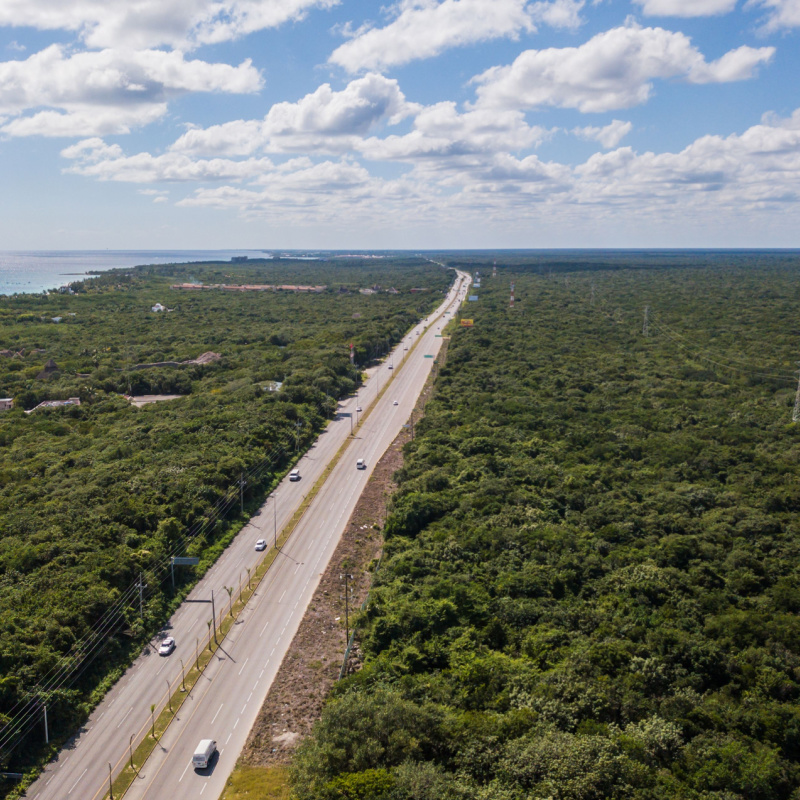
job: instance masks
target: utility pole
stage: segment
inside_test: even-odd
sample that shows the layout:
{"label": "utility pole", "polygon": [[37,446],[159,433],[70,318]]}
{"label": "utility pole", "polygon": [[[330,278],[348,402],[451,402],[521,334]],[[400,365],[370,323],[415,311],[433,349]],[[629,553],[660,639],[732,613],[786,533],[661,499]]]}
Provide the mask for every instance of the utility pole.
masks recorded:
{"label": "utility pole", "polygon": [[278,549],[277,540],[277,495],[274,495],[274,501],[273,505],[274,511],[274,546],[276,550]]}
{"label": "utility pole", "polygon": [[346,646],[349,645],[349,603],[348,580],[353,578],[352,574],[345,573],[339,576],[344,579],[345,585],[345,606],[346,628]]}
{"label": "utility pole", "polygon": [[47,707],[46,702],[43,706],[44,717],[45,743],[49,745],[49,733],[48,726]]}
{"label": "utility pole", "polygon": [[143,618],[143,592],[144,586],[142,573],[140,573],[139,580],[139,586],[138,584],[139,591],[140,613],[140,617]]}
{"label": "utility pole", "polygon": [[[800,421],[800,378],[798,384],[798,388],[796,394],[795,402],[793,410],[792,421],[794,423]],[[797,363],[800,365],[800,362]]]}
{"label": "utility pole", "polygon": [[242,515],[244,510],[243,507],[243,490],[246,483],[244,476],[244,472],[242,470],[240,477],[239,485],[240,487],[240,508]]}
{"label": "utility pole", "polygon": [[110,800],[113,800],[113,795],[112,772],[112,766],[110,762],[108,763],[109,771],[109,784]]}
{"label": "utility pole", "polygon": [[649,304],[644,309],[644,315],[643,328],[642,332],[645,337],[649,336]]}

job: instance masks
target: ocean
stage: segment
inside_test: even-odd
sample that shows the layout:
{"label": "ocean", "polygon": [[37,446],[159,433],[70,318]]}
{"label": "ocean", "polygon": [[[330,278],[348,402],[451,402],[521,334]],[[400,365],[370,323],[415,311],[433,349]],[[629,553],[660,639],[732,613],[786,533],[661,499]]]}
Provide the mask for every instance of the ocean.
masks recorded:
{"label": "ocean", "polygon": [[183,263],[219,260],[228,261],[234,256],[269,257],[268,253],[258,250],[186,250],[164,251],[132,250],[111,250],[89,251],[0,251],[0,295],[9,295],[19,293],[39,293],[90,277],[89,273],[101,272],[115,268],[131,267],[144,264]]}

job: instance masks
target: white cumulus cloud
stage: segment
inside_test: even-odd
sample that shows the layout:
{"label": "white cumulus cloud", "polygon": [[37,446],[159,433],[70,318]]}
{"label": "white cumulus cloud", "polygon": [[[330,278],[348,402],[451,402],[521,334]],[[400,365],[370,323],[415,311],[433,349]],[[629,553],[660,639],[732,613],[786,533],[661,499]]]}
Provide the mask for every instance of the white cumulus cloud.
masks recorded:
{"label": "white cumulus cloud", "polygon": [[334,91],[328,83],[294,103],[286,102],[274,104],[263,120],[238,120],[207,128],[189,130],[174,143],[171,149],[183,152],[222,155],[246,155],[261,149],[271,152],[339,152],[352,148],[356,140],[381,122],[396,123],[414,111],[415,107],[407,102],[396,81],[373,72],[349,83],[342,91]]}
{"label": "white cumulus cloud", "polygon": [[503,37],[516,37],[520,31],[535,31],[535,24],[524,0],[443,0],[403,0],[393,7],[397,17],[386,27],[358,31],[352,39],[336,49],[330,57],[331,62],[352,73],[365,69],[379,70],[423,58],[430,58],[450,48]]}
{"label": "white cumulus cloud", "polygon": [[530,6],[531,16],[535,21],[544,23],[552,27],[575,30],[583,23],[580,13],[585,4],[585,0],[551,0],[551,2],[535,2]]}
{"label": "white cumulus cloud", "polygon": [[0,26],[26,26],[44,30],[65,30],[78,32],[90,48],[147,49],[164,45],[181,49],[197,45],[225,41],[263,29],[276,27],[288,21],[300,19],[312,8],[329,8],[337,4],[339,0],[4,0],[0,5]]}
{"label": "white cumulus cloud", "polygon": [[731,12],[735,7],[738,0],[634,0],[634,2],[641,6],[644,14],[652,16],[698,17],[725,14]]}
{"label": "white cumulus cloud", "polygon": [[652,92],[654,79],[681,78],[695,84],[741,80],[751,77],[759,65],[768,62],[775,52],[773,47],[754,48],[741,47],[726,54],[716,61],[708,62],[685,34],[658,28],[644,28],[630,24],[598,34],[579,47],[524,51],[510,66],[493,67],[474,79],[478,86],[478,106],[501,108],[534,108],[544,106],[575,108],[583,112],[601,112],[634,106],[645,102]]}
{"label": "white cumulus cloud", "polygon": [[370,160],[397,160],[414,162],[423,159],[451,159],[481,153],[495,153],[499,151],[517,151],[536,146],[549,136],[549,132],[537,126],[528,126],[521,112],[511,111],[477,110],[459,113],[454,102],[446,101],[420,110],[414,120],[412,132],[401,136],[395,135],[382,138],[374,137],[365,140],[358,145],[359,151]]}
{"label": "white cumulus cloud", "polygon": [[767,9],[767,16],[762,29],[768,33],[791,28],[800,27],[800,0],[749,0],[748,6]]}
{"label": "white cumulus cloud", "polygon": [[179,153],[168,153],[157,156],[144,152],[127,157],[117,145],[107,145],[102,139],[93,137],[61,150],[62,156],[73,161],[72,165],[66,168],[66,172],[92,177],[104,181],[109,180],[134,183],[179,182],[199,182],[252,179],[260,173],[274,169],[274,164],[267,158],[242,160],[218,159],[194,159]]}
{"label": "white cumulus cloud", "polygon": [[[152,122],[165,114],[169,100],[187,92],[212,92],[245,93],[257,91],[262,85],[261,75],[247,60],[238,66],[185,59],[181,52],[147,51],[128,52],[109,50],[68,54],[60,45],[53,45],[23,60],[0,63],[0,114],[10,118],[2,128],[3,133],[15,136],[39,135],[50,136],[87,136],[129,132],[132,128]],[[28,117],[21,115],[35,109]]]}
{"label": "white cumulus cloud", "polygon": [[619,143],[632,129],[632,123],[615,119],[609,124],[602,127],[589,126],[574,128],[573,133],[579,137],[584,139],[597,141],[606,149],[616,148]]}

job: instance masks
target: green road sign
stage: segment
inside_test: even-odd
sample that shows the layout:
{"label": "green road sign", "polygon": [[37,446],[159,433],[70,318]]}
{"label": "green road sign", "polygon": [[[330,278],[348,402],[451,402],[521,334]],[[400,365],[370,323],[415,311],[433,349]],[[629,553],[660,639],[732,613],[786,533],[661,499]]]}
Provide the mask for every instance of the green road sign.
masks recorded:
{"label": "green road sign", "polygon": [[433,358],[435,357],[431,354],[426,354],[425,353],[424,358]]}

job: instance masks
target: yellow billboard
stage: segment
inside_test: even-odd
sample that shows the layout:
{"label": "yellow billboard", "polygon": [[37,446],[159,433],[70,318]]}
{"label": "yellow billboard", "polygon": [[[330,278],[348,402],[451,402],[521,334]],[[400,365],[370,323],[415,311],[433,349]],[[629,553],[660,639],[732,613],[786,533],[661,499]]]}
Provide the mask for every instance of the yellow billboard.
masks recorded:
{"label": "yellow billboard", "polygon": [[472,327],[473,325],[473,319],[463,319],[462,317],[461,322],[461,326],[464,327]]}

